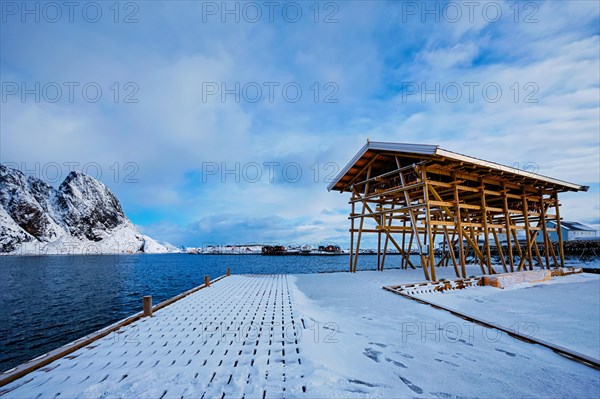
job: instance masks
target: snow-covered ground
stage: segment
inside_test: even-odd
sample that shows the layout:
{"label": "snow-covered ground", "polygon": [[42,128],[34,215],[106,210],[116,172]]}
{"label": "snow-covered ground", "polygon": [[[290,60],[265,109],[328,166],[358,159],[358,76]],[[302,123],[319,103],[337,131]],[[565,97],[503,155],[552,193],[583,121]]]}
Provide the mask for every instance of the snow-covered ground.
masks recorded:
{"label": "snow-covered ground", "polygon": [[487,321],[495,322],[505,327],[567,348],[600,360],[600,275],[584,273],[554,278],[550,281],[534,283],[525,283],[505,289],[499,289],[487,286],[434,294],[416,295],[427,300]]}
{"label": "snow-covered ground", "polygon": [[[128,326],[2,388],[9,397],[119,397],[278,397],[387,397],[391,398],[422,397],[452,398],[463,397],[542,397],[597,398],[600,394],[600,372],[560,356],[548,349],[517,340],[505,334],[467,322],[448,313],[383,290],[381,286],[423,281],[422,270],[391,270],[383,272],[331,273],[325,274],[238,276],[228,277],[155,313],[155,318],[145,318]],[[457,294],[436,294],[449,303],[462,309],[481,298],[492,298],[490,311],[498,321],[510,321],[515,305],[523,306],[522,313],[514,314],[519,322],[525,313],[542,326],[548,340],[569,338],[581,351],[589,349],[586,343],[599,333],[589,315],[598,310],[598,301],[592,298],[599,285],[596,276],[555,277],[555,283],[511,290],[498,290],[493,295],[478,287],[465,290],[471,297],[461,297]],[[569,322],[586,328],[565,327],[564,323],[548,323],[555,311],[553,306],[564,301],[566,305],[556,310],[557,317],[564,318],[570,302],[576,300],[573,290],[580,292],[578,306],[568,318]],[[441,268],[439,274],[452,276],[452,268]]]}
{"label": "snow-covered ground", "polygon": [[584,261],[579,260],[571,258],[567,258],[565,261],[565,266],[568,267],[580,267],[594,269],[600,269],[600,257],[594,257],[596,258],[587,259]]}
{"label": "snow-covered ground", "polygon": [[[309,386],[313,395],[321,397],[437,397],[441,398],[472,397],[498,398],[503,397],[584,397],[597,398],[600,393],[600,372],[566,359],[545,348],[520,341],[498,331],[467,322],[450,314],[382,290],[382,286],[423,280],[419,270],[393,270],[381,272],[361,272],[354,274],[296,275],[296,302],[298,310],[306,317],[321,326],[321,340],[316,343],[309,339],[303,341],[304,355],[311,360],[315,368]],[[596,290],[583,295],[569,320],[577,325],[590,323],[590,327],[580,329],[562,324],[544,325],[544,329],[555,329],[555,336],[571,335],[570,342],[579,342],[583,348],[592,335],[598,335],[599,326],[587,317],[599,311],[597,299],[588,301],[598,290],[598,279],[586,277],[580,289]],[[547,294],[542,290],[524,290],[503,291],[498,289],[496,299],[502,302],[503,294],[508,293],[515,297],[510,306],[514,306],[519,292],[525,293],[524,301],[534,300],[541,306],[524,305],[537,312],[538,321],[552,318],[552,308],[543,305],[549,295],[561,294],[556,290]],[[497,304],[492,311],[497,314],[506,313],[505,320],[510,320],[510,309]],[[574,298],[567,282],[548,287],[565,288],[565,298]],[[324,339],[331,330],[324,330],[328,322],[335,332],[332,336],[336,342],[325,343]],[[440,274],[451,274],[451,270],[442,268]],[[578,278],[557,277],[570,280],[574,283]],[[548,330],[545,336],[549,338],[553,336]],[[597,347],[597,340],[589,346]]]}

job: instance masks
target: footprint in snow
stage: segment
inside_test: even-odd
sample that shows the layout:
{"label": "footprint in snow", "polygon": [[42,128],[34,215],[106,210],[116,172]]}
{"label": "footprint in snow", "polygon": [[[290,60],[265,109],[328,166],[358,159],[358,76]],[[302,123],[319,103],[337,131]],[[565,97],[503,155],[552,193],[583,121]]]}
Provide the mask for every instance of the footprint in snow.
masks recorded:
{"label": "footprint in snow", "polygon": [[405,385],[414,392],[418,394],[422,394],[423,393],[423,389],[415,385],[409,380],[401,376],[398,376]]}
{"label": "footprint in snow", "polygon": [[517,356],[515,355],[517,354],[510,352],[497,348],[495,348],[496,351],[504,353],[509,356],[513,357]]}
{"label": "footprint in snow", "polygon": [[375,387],[378,385],[374,384],[373,384],[359,380],[354,379],[350,379],[347,381],[354,384],[363,385],[369,387]]}
{"label": "footprint in snow", "polygon": [[389,362],[398,367],[405,368],[407,368],[407,366],[402,363],[387,357],[384,359],[388,362]]}
{"label": "footprint in snow", "polygon": [[381,355],[381,351],[377,351],[372,348],[365,348],[365,349],[362,354],[373,360],[377,362],[380,362],[379,357]]}
{"label": "footprint in snow", "polygon": [[415,358],[411,355],[406,353],[401,353],[403,352],[395,351],[397,352],[393,352],[400,355],[404,357],[405,358],[411,359]]}
{"label": "footprint in snow", "polygon": [[436,361],[442,363],[448,364],[455,367],[457,367],[459,366],[455,363],[441,359],[436,359],[438,358],[434,359]]}
{"label": "footprint in snow", "polygon": [[466,397],[460,396],[459,396],[444,392],[430,392],[430,394],[437,398],[444,399],[459,399],[464,398]]}
{"label": "footprint in snow", "polygon": [[369,344],[376,345],[382,348],[386,348],[387,346],[386,344],[373,342],[369,342]]}

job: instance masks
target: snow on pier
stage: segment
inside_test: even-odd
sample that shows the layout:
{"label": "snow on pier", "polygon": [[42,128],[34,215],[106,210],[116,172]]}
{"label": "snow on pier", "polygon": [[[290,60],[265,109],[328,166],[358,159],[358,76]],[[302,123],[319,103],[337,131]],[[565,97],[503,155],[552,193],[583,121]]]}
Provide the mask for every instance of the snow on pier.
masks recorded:
{"label": "snow on pier", "polygon": [[[123,328],[0,388],[0,394],[13,398],[110,397],[191,398],[375,397],[489,397],[597,397],[600,392],[600,371],[555,354],[552,350],[516,339],[499,331],[468,322],[453,315],[385,291],[382,286],[423,281],[420,270],[389,270],[368,272],[292,275],[232,275],[189,295]],[[490,287],[472,287],[460,292],[431,294],[437,302],[468,309],[504,325],[537,325],[539,336],[567,346],[577,342],[576,349],[595,356],[598,343],[597,312],[600,276],[585,274],[558,278],[527,288],[491,291]],[[518,304],[518,298],[527,298],[527,312],[506,311],[499,303]],[[451,268],[440,268],[441,277],[452,277]],[[586,294],[581,299],[572,293],[584,290]],[[566,323],[550,323],[558,317]],[[590,322],[589,329],[577,327]]]}
{"label": "snow on pier", "polygon": [[217,398],[226,397],[282,397],[286,391],[298,396],[305,390],[296,331],[298,321],[294,317],[288,281],[284,275],[258,277],[232,276],[156,312],[152,318],[144,318],[106,337],[12,383],[2,389],[11,397],[43,398],[68,397],[101,397],[108,396],[172,398],[189,397]]}

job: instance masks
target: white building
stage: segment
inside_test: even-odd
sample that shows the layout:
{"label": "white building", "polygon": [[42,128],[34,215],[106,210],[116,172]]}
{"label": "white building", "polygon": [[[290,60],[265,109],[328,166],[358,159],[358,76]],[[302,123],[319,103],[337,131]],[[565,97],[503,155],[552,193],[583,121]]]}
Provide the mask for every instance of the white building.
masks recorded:
{"label": "white building", "polygon": [[[570,241],[580,239],[587,239],[596,237],[596,230],[590,227],[578,222],[572,221],[561,221],[561,225],[562,235],[563,241]],[[558,241],[558,235],[556,231],[551,231],[553,232],[548,232],[549,237],[552,242]],[[548,221],[547,226],[551,228],[556,228],[556,221]],[[539,243],[543,241],[543,235],[538,233],[536,239]]]}

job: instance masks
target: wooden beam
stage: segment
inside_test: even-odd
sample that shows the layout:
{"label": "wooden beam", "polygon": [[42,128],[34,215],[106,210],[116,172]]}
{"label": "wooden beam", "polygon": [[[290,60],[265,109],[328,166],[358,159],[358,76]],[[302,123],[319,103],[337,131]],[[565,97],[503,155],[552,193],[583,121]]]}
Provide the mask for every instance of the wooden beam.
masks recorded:
{"label": "wooden beam", "polygon": [[488,218],[485,196],[485,187],[482,178],[480,181],[480,191],[481,207],[483,227],[484,243],[486,254],[486,263],[488,270],[489,274],[496,274],[491,264],[491,257],[489,241]]}
{"label": "wooden beam", "polygon": [[560,213],[559,209],[560,205],[558,198],[558,193],[554,192],[551,197],[554,199],[556,219],[557,228],[558,244],[560,259],[560,266],[564,268],[564,252],[562,232]]}
{"label": "wooden beam", "polygon": [[[454,186],[455,212],[454,216],[457,228],[458,228],[459,255],[462,275],[462,278],[466,278],[466,260],[464,251],[463,240],[463,235],[462,220],[460,206],[460,201],[459,196],[458,185],[456,184]],[[455,183],[456,183],[456,177],[453,173],[452,177]]]}
{"label": "wooden beam", "polygon": [[433,281],[437,281],[436,276],[435,264],[434,253],[434,236],[432,233],[431,214],[429,202],[429,197],[427,181],[428,181],[426,168],[423,166],[421,169],[421,178],[425,185],[423,189],[423,198],[425,202],[426,208],[426,218],[427,222],[426,225],[427,229],[429,259],[429,263],[431,276]]}
{"label": "wooden beam", "polygon": [[[482,263],[484,260],[483,254],[482,254],[477,245],[471,237],[466,233],[462,227],[462,222],[461,227],[458,229],[463,231],[463,235],[467,242],[473,249]],[[439,195],[433,186],[428,186],[429,191],[432,193],[435,198],[439,198]],[[444,210],[449,217],[454,218],[454,213],[447,207],[443,207]],[[485,274],[484,270],[481,271]]]}
{"label": "wooden beam", "polygon": [[[360,220],[359,226],[359,230],[357,240],[356,252],[354,260],[353,268],[353,272],[356,272],[357,268],[358,257],[359,257],[360,244],[362,236],[362,232],[364,224],[364,218],[365,210],[368,205],[367,205],[366,201],[363,201],[362,212],[361,212],[363,216]],[[364,195],[368,194],[369,185],[367,182],[364,189]],[[370,178],[371,168],[370,165],[367,171],[367,179]]]}
{"label": "wooden beam", "polygon": [[[420,251],[421,263],[424,270],[425,278],[430,281],[430,276],[427,267],[423,254],[420,238],[416,229],[416,219],[412,209],[409,210],[411,221],[411,225],[414,230],[414,234],[416,235],[417,241]],[[404,191],[405,200],[407,204],[412,203],[408,191]],[[403,174],[400,171],[399,176],[400,180],[403,187],[406,186]],[[401,166],[398,157],[395,157],[396,162],[398,169]]]}
{"label": "wooden beam", "polygon": [[[349,268],[349,272],[353,273],[353,256],[354,236],[354,226],[355,222],[354,218],[351,218],[350,239]],[[351,202],[351,214],[354,215],[355,211],[355,202]],[[352,197],[355,197],[355,193],[353,190],[352,195]]]}
{"label": "wooden beam", "polygon": [[526,238],[526,248],[527,256],[529,264],[529,269],[532,270],[533,268],[533,261],[532,257],[531,244],[530,240],[531,240],[528,215],[528,205],[527,196],[525,190],[523,190],[522,199],[523,213],[525,226]]}
{"label": "wooden beam", "polygon": [[502,200],[503,198],[504,213],[506,229],[507,250],[510,264],[510,271],[514,273],[514,262],[513,255],[510,228],[511,230],[511,219],[508,206],[507,195],[506,197],[507,191],[505,185],[503,185],[503,189],[502,191],[503,195]]}
{"label": "wooden beam", "polygon": [[540,189],[540,202],[539,204],[541,212],[541,219],[542,229],[544,248],[544,252],[546,264],[546,268],[550,270],[549,243],[549,238],[547,232],[546,220],[545,216],[546,212],[546,205],[543,199],[543,194]]}

